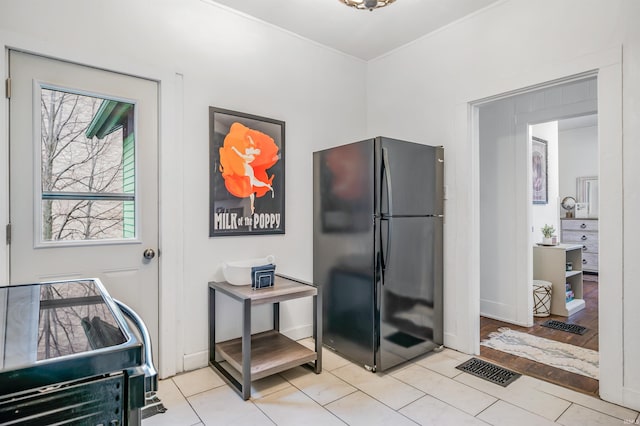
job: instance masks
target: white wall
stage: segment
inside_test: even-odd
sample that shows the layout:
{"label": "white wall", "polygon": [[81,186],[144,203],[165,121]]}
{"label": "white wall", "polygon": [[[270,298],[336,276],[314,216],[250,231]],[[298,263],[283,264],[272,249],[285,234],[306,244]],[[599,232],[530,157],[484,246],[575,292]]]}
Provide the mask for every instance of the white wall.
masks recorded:
{"label": "white wall", "polygon": [[541,228],[548,224],[552,226],[556,229],[555,235],[560,239],[559,206],[559,156],[558,125],[558,121],[552,121],[531,126],[531,135],[547,141],[547,172],[548,194],[548,204],[532,204],[532,243],[537,243],[542,241],[542,236]]}
{"label": "white wall", "polygon": [[597,126],[588,126],[559,131],[558,135],[559,139],[559,148],[560,170],[559,174],[560,190],[560,198],[567,196],[571,196],[577,199],[576,188],[576,177],[598,176],[598,130]]}
{"label": "white wall", "polygon": [[[478,351],[479,278],[478,149],[473,133],[469,102],[599,68],[598,102],[606,111],[599,109],[600,129],[600,192],[607,195],[606,202],[602,197],[600,223],[608,231],[602,244],[608,253],[601,253],[601,277],[608,279],[601,292],[600,327],[609,331],[601,339],[601,374],[600,391],[603,398],[640,409],[640,366],[628,361],[640,352],[640,341],[632,336],[640,325],[640,312],[632,304],[640,298],[640,288],[633,277],[640,273],[639,250],[622,235],[640,235],[640,223],[633,223],[634,212],[640,211],[640,197],[625,183],[637,180],[637,164],[640,160],[640,145],[631,142],[640,139],[640,117],[634,112],[640,100],[640,81],[634,77],[640,67],[640,2],[632,0],[585,0],[541,1],[509,0],[497,4],[369,63],[367,94],[369,101],[368,132],[372,134],[392,134],[399,138],[444,144],[447,157],[445,180],[449,188],[445,237],[445,344],[469,352]],[[624,134],[624,161],[621,155]],[[622,221],[623,195],[625,215]],[[625,259],[623,271],[621,257]]]}
{"label": "white wall", "polygon": [[[275,254],[278,272],[308,280],[312,280],[312,152],[321,148],[362,139],[365,133],[365,63],[205,1],[186,0],[86,2],[82,0],[32,1],[9,0],[2,2],[0,17],[0,45],[26,50],[67,60],[155,79],[160,82],[161,140],[161,314],[161,372],[164,376],[207,364],[207,285],[220,261]],[[286,235],[269,236],[208,238],[208,178],[209,106],[215,106],[286,121]],[[284,302],[281,308],[281,329],[294,336],[311,335],[311,300]],[[239,305],[227,299],[220,310],[219,339],[240,335]],[[0,105],[0,132],[2,139],[0,154],[0,186],[6,189],[6,123],[7,105],[4,101]],[[253,316],[256,329],[269,328],[270,310],[264,307]],[[7,200],[4,194],[0,202],[0,224],[7,223]],[[1,55],[0,67],[6,71],[6,58]]]}

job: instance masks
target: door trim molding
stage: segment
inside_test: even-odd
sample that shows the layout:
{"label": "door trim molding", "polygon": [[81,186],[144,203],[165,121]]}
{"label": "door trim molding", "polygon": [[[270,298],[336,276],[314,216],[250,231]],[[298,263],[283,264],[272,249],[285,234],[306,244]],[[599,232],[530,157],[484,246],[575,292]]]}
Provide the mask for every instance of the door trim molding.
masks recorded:
{"label": "door trim molding", "polygon": [[[466,213],[455,218],[459,227],[456,246],[469,248],[468,262],[461,264],[453,285],[458,296],[454,302],[445,305],[445,309],[451,309],[458,328],[447,331],[457,335],[458,349],[468,353],[479,354],[480,305],[479,220],[480,214],[479,191],[479,173],[478,122],[476,102],[538,85],[546,81],[551,82],[592,72],[598,72],[598,113],[608,121],[599,132],[599,140],[606,141],[613,150],[604,151],[603,144],[599,144],[600,172],[618,170],[608,183],[602,183],[602,193],[610,192],[609,204],[602,200],[601,220],[605,220],[611,230],[607,248],[606,263],[600,271],[610,287],[605,296],[600,299],[600,306],[623,306],[624,273],[622,259],[624,252],[623,230],[622,167],[623,128],[622,123],[622,45],[610,49],[583,56],[560,64],[551,64],[534,71],[495,83],[494,87],[483,87],[480,92],[463,97],[456,110],[456,137],[461,148],[456,166],[455,179],[458,183],[457,194],[467,194],[459,197],[457,211]],[[606,333],[600,335],[600,379],[600,395],[602,399],[624,405],[624,342],[622,333]],[[604,329],[622,329],[623,323],[622,309],[599,309],[600,327]]]}

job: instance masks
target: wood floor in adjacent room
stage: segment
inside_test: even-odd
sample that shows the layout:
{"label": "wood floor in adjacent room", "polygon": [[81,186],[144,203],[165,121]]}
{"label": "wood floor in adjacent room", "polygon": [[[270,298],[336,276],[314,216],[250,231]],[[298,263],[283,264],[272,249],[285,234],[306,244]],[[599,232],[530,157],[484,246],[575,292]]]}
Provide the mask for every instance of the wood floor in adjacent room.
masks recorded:
{"label": "wood floor in adjacent room", "polygon": [[[534,317],[534,327],[523,327],[487,318],[481,316],[481,323],[480,336],[481,340],[488,338],[489,333],[496,331],[501,327],[506,327],[537,336],[598,351],[598,286],[597,277],[585,276],[583,291],[586,307],[569,317],[552,315],[548,317]],[[598,396],[599,381],[591,378],[552,367],[533,361],[489,348],[481,345],[480,350],[481,357],[515,371],[594,396]],[[574,334],[541,326],[540,324],[551,319],[579,325],[586,327],[588,331],[583,335]]]}

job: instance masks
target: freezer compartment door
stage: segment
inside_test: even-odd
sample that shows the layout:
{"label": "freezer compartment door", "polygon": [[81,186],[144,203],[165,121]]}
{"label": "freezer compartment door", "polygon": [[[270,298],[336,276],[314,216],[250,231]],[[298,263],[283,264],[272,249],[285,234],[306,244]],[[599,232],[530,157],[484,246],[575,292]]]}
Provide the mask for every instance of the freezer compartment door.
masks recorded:
{"label": "freezer compartment door", "polygon": [[377,172],[376,180],[377,193],[380,200],[378,208],[381,215],[388,216],[443,215],[444,167],[444,152],[442,147],[436,147],[384,138],[377,138]]}
{"label": "freezer compartment door", "polygon": [[372,139],[320,151],[314,153],[314,210],[317,215],[318,222],[315,231],[322,234],[356,234],[368,231],[371,227],[371,218],[374,213],[374,140]]}
{"label": "freezer compartment door", "polygon": [[380,351],[378,364],[383,370],[429,351],[443,343],[443,311],[442,218],[426,217],[417,217],[397,218],[380,219],[381,254],[384,261],[380,297]]}

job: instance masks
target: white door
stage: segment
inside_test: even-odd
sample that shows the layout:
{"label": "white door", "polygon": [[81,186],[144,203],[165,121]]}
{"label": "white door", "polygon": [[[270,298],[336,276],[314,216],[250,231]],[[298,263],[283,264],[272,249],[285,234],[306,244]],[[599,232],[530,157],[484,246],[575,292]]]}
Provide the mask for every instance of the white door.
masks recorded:
{"label": "white door", "polygon": [[[152,336],[155,355],[158,347],[158,227],[157,88],[156,82],[14,51],[9,51],[9,72],[11,80],[10,113],[10,210],[11,232],[10,255],[10,283],[15,284],[87,277],[100,278],[112,296],[132,307],[144,320]],[[143,252],[153,250],[154,258],[145,258]]]}

